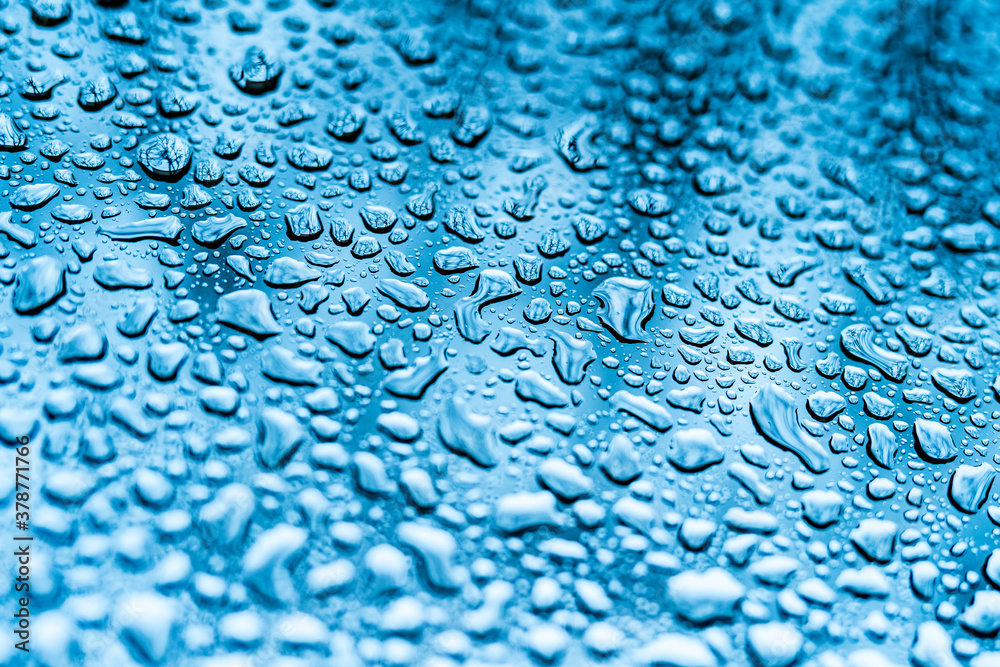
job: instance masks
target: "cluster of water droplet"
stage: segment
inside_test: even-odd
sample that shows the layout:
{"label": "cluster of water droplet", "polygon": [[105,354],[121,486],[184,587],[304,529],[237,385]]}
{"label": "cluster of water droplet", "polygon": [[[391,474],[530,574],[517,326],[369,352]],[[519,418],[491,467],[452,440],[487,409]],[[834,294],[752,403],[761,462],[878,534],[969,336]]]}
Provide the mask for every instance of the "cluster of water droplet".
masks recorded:
{"label": "cluster of water droplet", "polygon": [[[1000,85],[990,67],[997,44],[983,6],[865,3],[480,0],[384,6],[347,0],[0,1],[0,443],[0,459],[12,470],[17,439],[33,441],[33,650],[28,658],[0,641],[0,664],[274,666],[606,664],[636,666],[988,667],[1000,664],[1000,497],[993,487],[998,458],[1000,181],[992,175]],[[15,476],[0,473],[0,499],[12,514]]]}

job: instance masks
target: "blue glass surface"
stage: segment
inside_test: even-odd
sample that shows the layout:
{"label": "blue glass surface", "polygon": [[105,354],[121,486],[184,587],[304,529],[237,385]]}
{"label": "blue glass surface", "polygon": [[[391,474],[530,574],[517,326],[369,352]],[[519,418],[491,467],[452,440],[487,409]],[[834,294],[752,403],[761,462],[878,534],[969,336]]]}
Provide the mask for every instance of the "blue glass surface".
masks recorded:
{"label": "blue glass surface", "polygon": [[994,8],[990,2],[483,0],[404,3],[288,0],[0,0],[0,547],[1,665],[263,667],[598,665],[692,667],[992,667],[1000,664],[1000,505],[997,491],[1000,187],[995,168],[1000,94]]}

